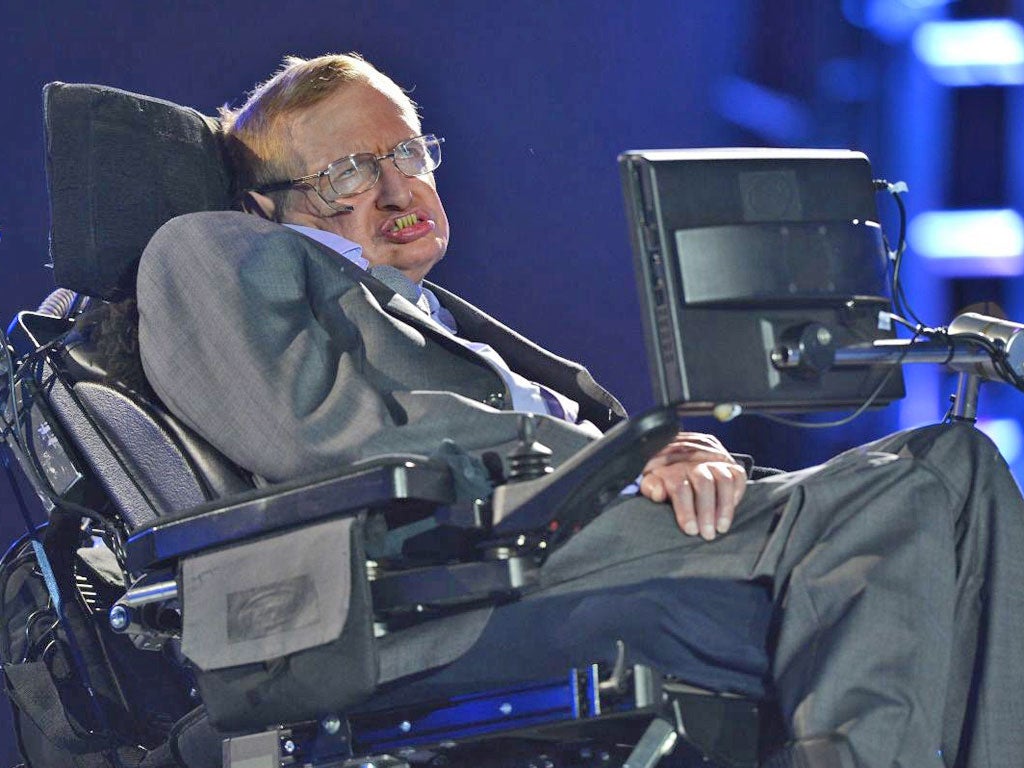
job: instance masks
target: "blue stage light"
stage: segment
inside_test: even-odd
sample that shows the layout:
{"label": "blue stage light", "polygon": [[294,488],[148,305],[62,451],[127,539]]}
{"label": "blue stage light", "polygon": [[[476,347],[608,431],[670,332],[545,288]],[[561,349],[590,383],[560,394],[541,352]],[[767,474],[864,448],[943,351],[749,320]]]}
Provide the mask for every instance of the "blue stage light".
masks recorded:
{"label": "blue stage light", "polygon": [[892,43],[900,41],[908,37],[921,22],[936,17],[951,0],[842,0],[843,12],[848,21],[860,27],[869,29],[882,39]]}
{"label": "blue stage light", "polygon": [[961,210],[932,211],[919,214],[911,220],[908,230],[909,245],[917,254],[925,258],[929,269],[942,274],[959,276],[1018,275],[1024,272],[1024,220],[1017,211],[1011,209]]}
{"label": "blue stage light", "polygon": [[1024,83],[1024,31],[1019,23],[1010,19],[983,19],[959,21],[934,21],[922,23],[914,33],[913,48],[918,58],[925,64],[936,81],[946,86],[1015,85]]}
{"label": "blue stage light", "polygon": [[796,98],[776,91],[739,77],[729,77],[722,80],[717,87],[716,100],[719,113],[728,120],[778,145],[799,146],[808,140],[813,122],[808,108]]}
{"label": "blue stage light", "polygon": [[1008,464],[1013,464],[1019,459],[1024,448],[1024,433],[1018,420],[1010,418],[996,418],[992,419],[980,418],[977,423],[977,427],[993,441]]}

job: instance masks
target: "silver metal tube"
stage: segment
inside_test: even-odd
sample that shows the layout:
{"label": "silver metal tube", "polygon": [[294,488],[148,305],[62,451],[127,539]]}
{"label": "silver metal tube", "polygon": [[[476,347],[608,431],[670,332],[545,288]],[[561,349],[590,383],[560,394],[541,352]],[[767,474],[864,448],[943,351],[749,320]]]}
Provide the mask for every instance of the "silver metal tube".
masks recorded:
{"label": "silver metal tube", "polygon": [[177,583],[173,579],[128,590],[122,598],[117,603],[132,608],[148,604],[176,598],[178,594]]}
{"label": "silver metal tube", "polygon": [[958,377],[958,381],[952,414],[954,419],[960,421],[967,421],[972,423],[976,421],[978,398],[981,381],[979,376],[961,371]]}
{"label": "silver metal tube", "polygon": [[[966,333],[981,336],[1002,347],[1005,353],[1005,363],[1019,375],[1024,374],[1024,333],[1024,325],[1006,320],[969,312],[957,316],[949,325],[947,330],[950,335]],[[950,363],[950,368],[979,376],[992,380],[1002,380],[989,357],[975,364]]]}
{"label": "silver metal tube", "polygon": [[[1019,375],[1024,375],[1024,325],[973,313],[965,313],[956,317],[947,328],[948,338],[914,341],[903,339],[883,340],[840,348],[835,351],[834,366],[889,365],[909,363],[936,363],[945,365],[953,370],[993,381],[1006,381],[993,362],[991,353],[976,339],[987,340],[1005,351],[1005,364]],[[970,335],[978,338],[957,338],[958,335]]]}
{"label": "silver metal tube", "polygon": [[891,365],[913,363],[931,363],[944,364],[954,367],[958,365],[978,365],[991,362],[988,352],[978,346],[976,342],[964,340],[937,341],[933,340],[913,341],[902,339],[877,341],[872,344],[860,344],[836,349],[834,366]]}

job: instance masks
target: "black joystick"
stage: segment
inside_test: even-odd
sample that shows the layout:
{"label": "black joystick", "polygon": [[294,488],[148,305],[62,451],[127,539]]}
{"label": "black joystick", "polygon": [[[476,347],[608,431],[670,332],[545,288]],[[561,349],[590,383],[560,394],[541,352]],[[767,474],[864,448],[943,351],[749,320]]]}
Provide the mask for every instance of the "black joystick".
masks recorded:
{"label": "black joystick", "polygon": [[535,440],[536,430],[536,423],[532,414],[521,414],[518,421],[519,443],[508,455],[508,482],[512,483],[539,478],[552,472],[551,459],[552,451],[548,448]]}

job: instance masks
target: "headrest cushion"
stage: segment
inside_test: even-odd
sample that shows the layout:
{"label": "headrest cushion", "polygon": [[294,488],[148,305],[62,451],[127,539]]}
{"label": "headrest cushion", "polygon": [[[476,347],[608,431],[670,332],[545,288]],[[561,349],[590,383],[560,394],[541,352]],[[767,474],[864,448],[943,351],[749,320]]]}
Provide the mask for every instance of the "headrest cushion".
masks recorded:
{"label": "headrest cushion", "polygon": [[57,285],[113,301],[133,295],[137,261],[153,233],[170,218],[190,212],[227,209],[231,206],[231,175],[221,143],[219,122],[190,108],[104,86],[53,82],[43,87],[46,140],[46,167],[50,198],[51,228],[50,251]]}

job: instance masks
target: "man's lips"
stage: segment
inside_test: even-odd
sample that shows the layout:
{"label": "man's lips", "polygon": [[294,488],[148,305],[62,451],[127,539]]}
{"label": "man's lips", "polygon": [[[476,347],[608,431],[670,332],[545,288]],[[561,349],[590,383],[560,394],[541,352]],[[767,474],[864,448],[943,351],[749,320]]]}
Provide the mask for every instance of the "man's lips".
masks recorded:
{"label": "man's lips", "polygon": [[[433,232],[436,228],[436,223],[423,212],[417,211],[392,217],[383,224],[380,230],[382,237],[389,242],[403,244],[417,240]],[[407,223],[414,218],[416,223]]]}

